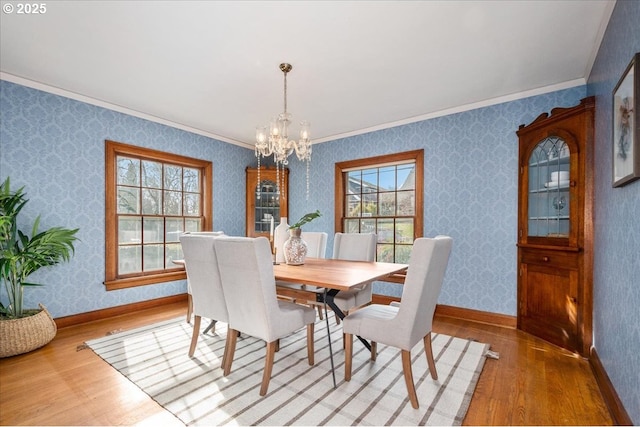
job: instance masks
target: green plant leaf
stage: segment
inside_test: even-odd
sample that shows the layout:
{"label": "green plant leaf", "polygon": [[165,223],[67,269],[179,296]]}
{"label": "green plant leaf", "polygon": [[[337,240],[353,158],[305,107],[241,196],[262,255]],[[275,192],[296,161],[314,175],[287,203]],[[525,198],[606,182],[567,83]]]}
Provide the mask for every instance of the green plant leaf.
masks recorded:
{"label": "green plant leaf", "polygon": [[319,210],[314,211],[316,212],[306,213],[302,218],[292,225],[289,226],[289,229],[300,228],[304,225],[321,216],[321,214]]}

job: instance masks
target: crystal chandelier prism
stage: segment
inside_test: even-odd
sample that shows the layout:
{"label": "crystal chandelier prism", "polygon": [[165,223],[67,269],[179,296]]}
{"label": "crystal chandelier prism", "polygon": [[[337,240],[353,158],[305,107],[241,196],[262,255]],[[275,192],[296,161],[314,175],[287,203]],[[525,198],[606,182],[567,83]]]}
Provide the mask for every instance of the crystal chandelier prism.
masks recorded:
{"label": "crystal chandelier prism", "polygon": [[312,149],[310,135],[310,123],[306,121],[300,121],[299,140],[289,139],[289,126],[291,122],[291,115],[287,110],[287,75],[292,69],[292,65],[287,63],[282,63],[279,67],[284,75],[284,111],[277,116],[271,119],[269,126],[260,126],[256,127],[256,135],[255,154],[258,160],[258,185],[256,191],[259,198],[260,196],[260,159],[272,156],[277,169],[277,191],[280,192],[281,183],[284,179],[284,169],[288,162],[289,156],[295,152],[298,160],[306,162],[306,184],[307,200],[309,196],[309,171]]}

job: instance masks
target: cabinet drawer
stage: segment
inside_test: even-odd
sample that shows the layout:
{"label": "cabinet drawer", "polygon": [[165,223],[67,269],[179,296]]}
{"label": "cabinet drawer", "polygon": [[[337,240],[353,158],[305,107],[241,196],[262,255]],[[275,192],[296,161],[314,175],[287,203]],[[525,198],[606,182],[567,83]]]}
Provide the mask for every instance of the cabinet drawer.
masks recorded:
{"label": "cabinet drawer", "polygon": [[578,258],[579,254],[575,252],[549,251],[541,250],[521,249],[521,262],[527,264],[532,264],[545,265],[560,268],[578,269]]}

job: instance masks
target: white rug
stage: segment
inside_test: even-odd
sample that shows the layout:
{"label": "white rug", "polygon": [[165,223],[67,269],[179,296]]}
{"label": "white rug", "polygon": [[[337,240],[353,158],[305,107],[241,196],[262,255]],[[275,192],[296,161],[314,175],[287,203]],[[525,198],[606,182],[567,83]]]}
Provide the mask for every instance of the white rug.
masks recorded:
{"label": "white rug", "polygon": [[[355,338],[352,380],[344,382],[344,352],[342,348],[342,331],[331,315],[330,324],[336,373],[337,389],[333,387],[325,321],[317,321],[315,328],[315,366],[309,366],[306,357],[306,328],[282,340],[275,361],[267,396],[259,397],[265,354],[265,342],[246,336],[239,337],[231,374],[225,378],[220,367],[226,336],[226,324],[218,322],[215,334],[201,335],[193,359],[187,356],[193,326],[185,322],[184,317],[100,338],[85,343],[96,353],[186,425],[460,425],[464,418],[482,368],[489,345],[439,334],[433,334],[433,349],[439,380],[433,381],[428,372],[424,350],[420,344],[413,349],[413,372],[420,408],[413,409],[408,399],[399,350],[379,344],[377,361],[371,362],[366,348]],[[203,318],[203,329],[209,323]]]}

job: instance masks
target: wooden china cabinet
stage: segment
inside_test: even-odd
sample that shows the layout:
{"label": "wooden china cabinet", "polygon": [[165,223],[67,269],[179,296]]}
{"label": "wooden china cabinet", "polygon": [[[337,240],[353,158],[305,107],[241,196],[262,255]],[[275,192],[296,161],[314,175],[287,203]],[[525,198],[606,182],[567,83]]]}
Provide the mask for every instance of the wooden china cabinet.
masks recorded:
{"label": "wooden china cabinet", "polygon": [[[288,209],[288,180],[289,170],[285,169],[278,172],[275,168],[261,167],[261,169],[246,167],[246,236],[253,237],[263,236],[269,238],[270,236],[271,218],[273,217],[274,226],[279,225],[281,217],[287,217]],[[281,175],[280,180],[280,186],[277,185],[279,174]]]}
{"label": "wooden china cabinet", "polygon": [[529,125],[521,125],[517,133],[519,141],[518,261],[518,295],[517,322],[518,328],[574,352],[587,356],[592,343],[593,211],[593,150],[595,98],[584,98],[576,107],[553,109],[550,114],[544,113]]}

